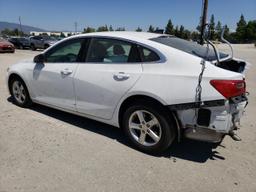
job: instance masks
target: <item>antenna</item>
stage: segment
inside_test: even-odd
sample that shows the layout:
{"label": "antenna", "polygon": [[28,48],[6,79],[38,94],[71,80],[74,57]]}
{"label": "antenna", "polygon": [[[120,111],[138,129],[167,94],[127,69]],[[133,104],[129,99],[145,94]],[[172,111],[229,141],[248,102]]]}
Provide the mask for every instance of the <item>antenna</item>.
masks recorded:
{"label": "antenna", "polygon": [[208,0],[203,0],[202,10],[201,23],[200,39],[200,44],[203,45],[204,43],[204,38],[203,38],[206,25],[207,21],[207,16],[208,4]]}

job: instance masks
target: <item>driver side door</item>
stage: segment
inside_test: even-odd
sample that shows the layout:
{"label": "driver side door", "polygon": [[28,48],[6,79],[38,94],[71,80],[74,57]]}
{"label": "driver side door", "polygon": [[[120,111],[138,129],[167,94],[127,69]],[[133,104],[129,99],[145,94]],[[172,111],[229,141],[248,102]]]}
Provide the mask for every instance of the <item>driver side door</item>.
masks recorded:
{"label": "driver side door", "polygon": [[44,54],[45,59],[45,63],[37,63],[34,68],[33,73],[32,88],[35,94],[35,101],[59,107],[65,109],[71,110],[75,110],[75,103],[74,80],[73,78],[77,68],[78,64],[82,61],[83,53],[83,44],[85,43],[85,39],[72,39],[55,46]]}

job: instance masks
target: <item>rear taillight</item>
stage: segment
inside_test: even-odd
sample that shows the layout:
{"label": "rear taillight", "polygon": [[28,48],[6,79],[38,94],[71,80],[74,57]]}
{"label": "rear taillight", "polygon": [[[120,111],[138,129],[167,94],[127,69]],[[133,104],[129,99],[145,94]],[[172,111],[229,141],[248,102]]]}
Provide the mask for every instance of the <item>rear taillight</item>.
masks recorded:
{"label": "rear taillight", "polygon": [[226,98],[228,99],[232,97],[238,96],[244,94],[245,94],[246,90],[246,85],[244,80],[211,80],[210,83],[212,86]]}

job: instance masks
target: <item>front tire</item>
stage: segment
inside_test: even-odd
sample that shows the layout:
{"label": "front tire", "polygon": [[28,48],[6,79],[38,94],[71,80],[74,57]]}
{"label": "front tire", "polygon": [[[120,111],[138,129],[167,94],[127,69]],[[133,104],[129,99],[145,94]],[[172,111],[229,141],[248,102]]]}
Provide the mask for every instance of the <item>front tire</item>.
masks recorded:
{"label": "front tire", "polygon": [[123,126],[125,134],[132,145],[139,150],[146,153],[153,154],[158,154],[164,152],[173,142],[175,138],[176,134],[175,130],[175,126],[165,110],[164,107],[153,105],[148,102],[139,102],[141,103],[136,103],[127,108],[123,116]]}
{"label": "front tire", "polygon": [[14,103],[15,104],[21,107],[27,107],[31,106],[32,102],[30,98],[29,93],[25,84],[20,78],[16,77],[11,80],[9,86],[10,84],[10,89],[11,95],[13,99]]}

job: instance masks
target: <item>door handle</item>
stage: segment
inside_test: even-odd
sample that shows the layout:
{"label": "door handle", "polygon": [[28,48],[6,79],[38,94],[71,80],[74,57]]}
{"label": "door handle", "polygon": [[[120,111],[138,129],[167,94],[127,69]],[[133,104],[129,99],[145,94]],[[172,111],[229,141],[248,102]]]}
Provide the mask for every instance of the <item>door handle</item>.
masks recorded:
{"label": "door handle", "polygon": [[118,81],[125,80],[129,79],[130,75],[123,72],[118,72],[120,73],[114,74],[114,79]]}
{"label": "door handle", "polygon": [[63,69],[65,70],[61,70],[61,74],[64,75],[69,75],[73,73],[73,71],[69,69]]}

